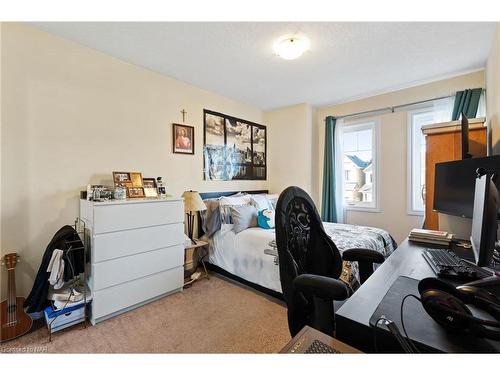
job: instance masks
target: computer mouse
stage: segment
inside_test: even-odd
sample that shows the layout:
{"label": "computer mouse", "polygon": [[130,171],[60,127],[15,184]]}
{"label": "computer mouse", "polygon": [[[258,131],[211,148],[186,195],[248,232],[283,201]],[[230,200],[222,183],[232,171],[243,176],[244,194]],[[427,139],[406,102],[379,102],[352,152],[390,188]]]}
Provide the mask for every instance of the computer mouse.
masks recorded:
{"label": "computer mouse", "polygon": [[500,307],[500,300],[493,294],[482,288],[471,286],[463,285],[456,288],[461,294],[463,296],[466,303],[473,303],[474,300],[480,299],[487,302],[494,304]]}

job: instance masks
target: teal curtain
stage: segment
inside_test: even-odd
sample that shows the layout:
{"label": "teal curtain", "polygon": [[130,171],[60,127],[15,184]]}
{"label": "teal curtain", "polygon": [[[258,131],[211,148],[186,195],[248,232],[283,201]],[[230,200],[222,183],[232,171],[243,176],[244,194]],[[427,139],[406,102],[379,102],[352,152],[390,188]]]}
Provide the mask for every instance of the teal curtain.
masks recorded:
{"label": "teal curtain", "polygon": [[328,116],[325,121],[325,136],[324,159],[323,184],[322,201],[322,220],[326,222],[337,222],[335,194],[335,132],[336,120],[333,116]]}
{"label": "teal curtain", "polygon": [[456,93],[452,115],[452,121],[458,120],[463,111],[468,118],[475,118],[477,113],[480,97],[482,92],[482,88],[476,88],[474,89],[468,89],[463,91],[459,91]]}

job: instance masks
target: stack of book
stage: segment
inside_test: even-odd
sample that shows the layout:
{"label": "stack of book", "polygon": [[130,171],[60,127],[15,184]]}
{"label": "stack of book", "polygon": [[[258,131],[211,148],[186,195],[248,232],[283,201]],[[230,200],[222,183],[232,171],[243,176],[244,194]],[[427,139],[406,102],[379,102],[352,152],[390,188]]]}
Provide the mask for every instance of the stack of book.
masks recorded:
{"label": "stack of book", "polygon": [[445,231],[432,230],[422,229],[412,229],[409,235],[409,240],[411,241],[425,243],[440,245],[444,246],[449,247],[450,244],[453,238],[453,234],[449,233]]}

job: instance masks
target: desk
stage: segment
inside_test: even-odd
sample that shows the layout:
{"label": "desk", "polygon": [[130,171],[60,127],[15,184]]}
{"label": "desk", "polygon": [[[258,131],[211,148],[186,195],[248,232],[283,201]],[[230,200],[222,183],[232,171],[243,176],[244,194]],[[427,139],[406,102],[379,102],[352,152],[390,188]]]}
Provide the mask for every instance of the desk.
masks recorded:
{"label": "desk", "polygon": [[[398,248],[376,271],[340,308],[336,314],[336,337],[340,340],[365,352],[374,352],[373,341],[374,333],[368,322],[390,287],[399,276],[407,276],[418,280],[428,277],[435,277],[434,273],[421,254],[425,248],[440,247],[424,244],[419,244],[405,240]],[[472,249],[452,248],[458,255],[465,259],[473,259]],[[386,344],[390,347],[397,351],[398,346]]]}

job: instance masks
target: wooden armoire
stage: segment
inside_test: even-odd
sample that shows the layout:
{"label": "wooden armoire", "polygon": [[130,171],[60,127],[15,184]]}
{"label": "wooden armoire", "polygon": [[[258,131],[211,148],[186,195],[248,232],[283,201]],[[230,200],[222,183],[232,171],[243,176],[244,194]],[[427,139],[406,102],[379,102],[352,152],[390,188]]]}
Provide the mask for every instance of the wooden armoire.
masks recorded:
{"label": "wooden armoire", "polygon": [[[428,125],[421,128],[426,138],[426,159],[425,166],[426,170],[425,183],[425,228],[430,229],[439,229],[439,220],[438,213],[433,210],[434,189],[435,175],[435,167],[436,163],[456,160],[460,160],[462,156],[461,135],[461,121],[450,122]],[[469,153],[476,157],[483,157],[487,155],[487,128],[484,126],[485,118],[477,118],[475,119],[469,119]]]}

